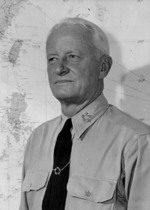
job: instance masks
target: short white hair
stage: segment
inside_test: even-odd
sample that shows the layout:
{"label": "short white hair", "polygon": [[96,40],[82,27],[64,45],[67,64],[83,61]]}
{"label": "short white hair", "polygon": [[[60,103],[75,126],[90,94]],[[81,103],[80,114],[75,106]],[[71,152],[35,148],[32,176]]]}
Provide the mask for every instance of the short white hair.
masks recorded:
{"label": "short white hair", "polygon": [[94,47],[99,55],[100,53],[101,57],[103,55],[109,55],[110,48],[109,43],[107,37],[101,28],[99,27],[95,24],[89,21],[82,18],[75,17],[73,18],[66,18],[64,19],[60,22],[52,27],[52,28],[48,34],[47,39],[48,41],[48,39],[51,35],[53,33],[59,28],[64,25],[79,25],[83,27],[84,27],[88,34],[90,34],[92,38],[91,42],[93,43]]}

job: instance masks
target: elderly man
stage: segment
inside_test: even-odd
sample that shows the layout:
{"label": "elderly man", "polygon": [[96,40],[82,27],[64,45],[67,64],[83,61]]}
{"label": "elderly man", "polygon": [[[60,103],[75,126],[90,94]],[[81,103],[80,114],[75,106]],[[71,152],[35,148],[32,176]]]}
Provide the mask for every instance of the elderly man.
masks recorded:
{"label": "elderly man", "polygon": [[68,18],[53,27],[48,36],[46,44],[48,77],[51,89],[55,97],[59,100],[61,107],[62,115],[41,125],[32,133],[27,144],[24,161],[22,191],[20,210],[126,210],[150,210],[150,127],[122,112],[113,106],[109,105],[103,94],[103,79],[107,76],[112,64],[112,60],[109,54],[109,46],[107,38],[102,30],[94,24],[86,20],[78,18]]}

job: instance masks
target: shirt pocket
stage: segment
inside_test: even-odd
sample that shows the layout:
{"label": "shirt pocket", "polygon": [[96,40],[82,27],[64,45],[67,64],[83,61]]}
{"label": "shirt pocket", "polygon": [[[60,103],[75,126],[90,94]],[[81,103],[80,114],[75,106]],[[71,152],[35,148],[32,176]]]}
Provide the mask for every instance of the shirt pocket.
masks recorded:
{"label": "shirt pocket", "polygon": [[30,210],[31,209],[41,210],[42,202],[45,192],[47,183],[48,181],[49,173],[38,171],[27,171],[27,173],[23,181],[22,188],[22,190],[25,195],[27,204]]}
{"label": "shirt pocket", "polygon": [[38,171],[28,171],[23,182],[22,190],[25,192],[33,191],[37,191],[45,187],[48,179],[48,175],[49,173]]}
{"label": "shirt pocket", "polygon": [[101,180],[93,178],[85,177],[77,175],[72,175],[69,179],[69,181],[67,186],[68,192],[70,196],[86,200],[98,203],[114,203],[115,194],[117,181],[109,180]]}

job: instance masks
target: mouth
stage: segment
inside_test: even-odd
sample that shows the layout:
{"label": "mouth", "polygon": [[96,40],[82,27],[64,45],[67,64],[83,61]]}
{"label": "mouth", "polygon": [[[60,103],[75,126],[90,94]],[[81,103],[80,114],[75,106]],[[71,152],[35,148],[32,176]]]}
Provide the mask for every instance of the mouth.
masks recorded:
{"label": "mouth", "polygon": [[70,83],[74,81],[71,80],[58,80],[53,84],[59,84],[66,83]]}

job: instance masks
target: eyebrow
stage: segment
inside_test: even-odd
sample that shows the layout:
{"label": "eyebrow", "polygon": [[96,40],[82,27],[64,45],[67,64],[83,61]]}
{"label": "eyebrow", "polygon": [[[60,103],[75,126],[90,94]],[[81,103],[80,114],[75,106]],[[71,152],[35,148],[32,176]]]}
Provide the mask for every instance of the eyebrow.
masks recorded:
{"label": "eyebrow", "polygon": [[47,53],[47,56],[55,56],[59,54],[56,53]]}
{"label": "eyebrow", "polygon": [[[65,54],[78,53],[82,55],[84,55],[82,54],[84,53],[79,50],[73,50],[75,51],[71,50],[70,51],[66,51]],[[48,54],[47,52],[47,56],[55,56],[59,54],[57,53],[53,53],[49,52]]]}

